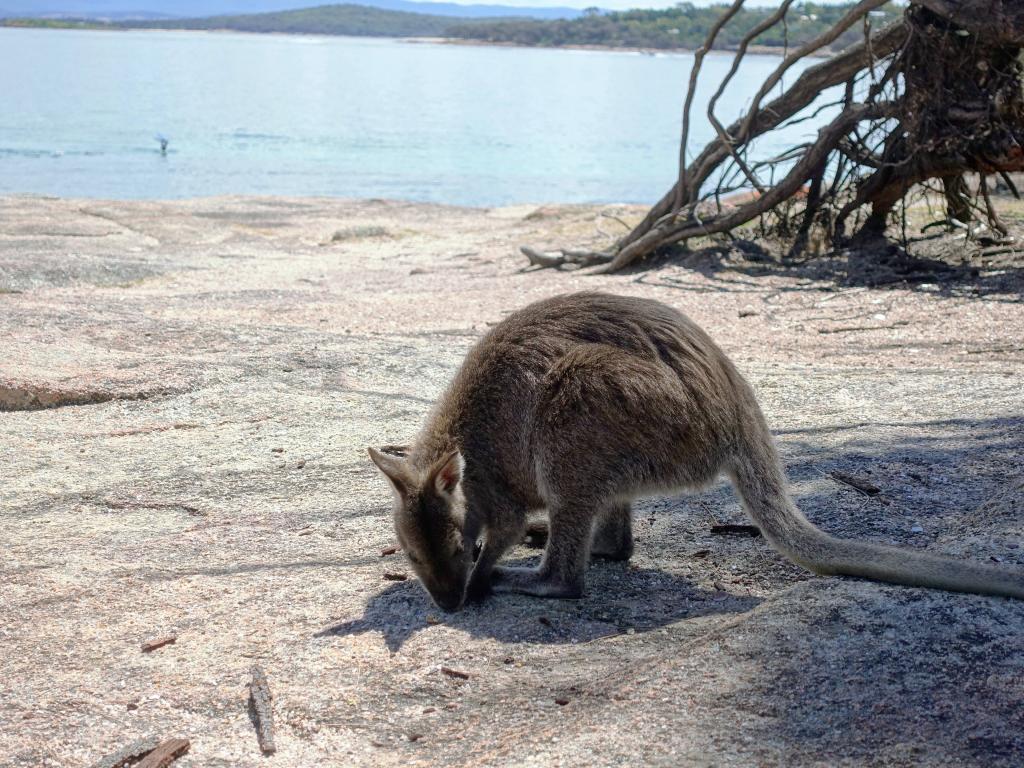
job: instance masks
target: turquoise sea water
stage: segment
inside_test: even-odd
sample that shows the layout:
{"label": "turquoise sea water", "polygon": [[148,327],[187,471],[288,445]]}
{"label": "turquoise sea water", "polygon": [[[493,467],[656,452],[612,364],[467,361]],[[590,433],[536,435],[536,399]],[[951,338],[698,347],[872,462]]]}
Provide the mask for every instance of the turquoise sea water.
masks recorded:
{"label": "turquoise sea water", "polygon": [[[120,32],[0,29],[0,192],[127,199],[188,197],[231,193],[379,197],[474,205],[496,205],[520,202],[652,202],[666,190],[675,174],[681,102],[692,59],[690,55],[463,46],[362,38],[301,37],[189,32]],[[752,56],[718,110],[727,122],[735,117],[779,59]],[[698,149],[712,132],[703,116],[706,93],[697,95],[692,147]],[[709,85],[728,68],[731,58],[713,54],[704,63]],[[788,138],[810,136],[815,123],[794,126]],[[160,154],[157,134],[170,138],[168,154]],[[760,148],[765,153],[782,146],[779,141]]]}

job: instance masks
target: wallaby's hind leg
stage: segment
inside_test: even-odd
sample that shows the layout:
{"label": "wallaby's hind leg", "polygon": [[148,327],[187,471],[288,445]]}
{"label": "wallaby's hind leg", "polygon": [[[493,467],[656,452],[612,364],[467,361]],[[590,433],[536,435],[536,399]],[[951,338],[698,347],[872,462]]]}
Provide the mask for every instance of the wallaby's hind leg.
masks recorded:
{"label": "wallaby's hind leg", "polygon": [[549,534],[546,548],[540,565],[537,569],[504,567],[499,566],[494,569],[492,585],[495,592],[516,592],[542,597],[567,598],[579,598],[583,596],[592,535],[592,508],[574,507],[553,507],[549,514]]}
{"label": "wallaby's hind leg", "polygon": [[593,542],[591,546],[591,555],[597,557],[615,561],[626,561],[632,556],[634,548],[631,525],[632,520],[630,503],[610,503],[598,516],[594,524]]}

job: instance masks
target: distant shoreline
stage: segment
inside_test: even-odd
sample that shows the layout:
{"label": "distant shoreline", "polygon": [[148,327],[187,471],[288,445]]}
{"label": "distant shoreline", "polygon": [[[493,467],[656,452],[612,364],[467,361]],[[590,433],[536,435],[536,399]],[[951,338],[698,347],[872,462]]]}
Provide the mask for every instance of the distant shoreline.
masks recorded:
{"label": "distant shoreline", "polygon": [[[464,38],[417,36],[404,37],[381,35],[345,35],[326,33],[276,31],[264,32],[226,28],[193,29],[185,28],[139,27],[128,28],[102,24],[81,24],[53,25],[16,23],[11,25],[0,18],[0,29],[16,29],[58,31],[93,31],[123,33],[128,32],[141,32],[217,34],[236,34],[266,37],[311,37],[331,39],[342,38],[394,40],[401,43],[448,45],[472,47],[491,47],[638,53],[652,56],[661,55],[692,55],[697,51],[687,48],[662,48],[585,44],[535,45],[505,41],[492,41]],[[784,57],[788,50],[781,47],[750,45],[746,54]],[[731,55],[737,53],[733,48],[713,48],[708,54]],[[827,50],[815,55],[822,58],[831,55]]]}
{"label": "distant shoreline", "polygon": [[[548,45],[519,43],[506,41],[491,41],[476,39],[443,37],[437,38],[425,37],[395,38],[395,39],[411,43],[426,43],[454,45],[540,49],[627,52],[641,53],[649,55],[666,54],[684,54],[693,55],[697,50],[688,48],[665,48],[621,46],[594,44],[570,44]],[[780,47],[751,45],[747,50],[747,54],[756,55],[768,55],[782,57],[788,52],[794,50]],[[735,54],[736,50],[728,48],[713,48],[708,54]],[[821,56],[832,55],[826,51]]]}

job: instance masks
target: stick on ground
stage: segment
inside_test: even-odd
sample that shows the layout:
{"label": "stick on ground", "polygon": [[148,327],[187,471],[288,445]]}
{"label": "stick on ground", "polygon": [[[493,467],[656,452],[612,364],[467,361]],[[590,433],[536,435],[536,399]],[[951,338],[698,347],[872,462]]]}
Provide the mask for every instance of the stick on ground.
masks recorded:
{"label": "stick on ground", "polygon": [[719,524],[711,526],[711,533],[719,535],[728,535],[733,534],[744,535],[752,537],[757,537],[762,535],[760,529],[754,525],[736,524]]}
{"label": "stick on ground", "polygon": [[276,752],[273,731],[273,717],[271,705],[272,698],[265,674],[259,666],[253,666],[251,671],[252,679],[249,685],[250,695],[250,713],[257,731],[257,735],[261,751],[268,755]]}
{"label": "stick on ground", "polygon": [[142,643],[141,650],[145,653],[149,653],[166,645],[175,643],[177,639],[176,635],[169,635],[148,640]]}
{"label": "stick on ground", "polygon": [[136,764],[133,768],[165,768],[189,751],[191,745],[187,739],[173,738],[161,743],[140,762]]}
{"label": "stick on ground", "polygon": [[881,489],[868,481],[840,471],[834,471],[829,474],[836,481],[851,487],[869,496],[877,495],[881,493]]}
{"label": "stick on ground", "polygon": [[441,666],[440,671],[445,675],[456,679],[467,680],[471,677],[468,673],[445,666]]}

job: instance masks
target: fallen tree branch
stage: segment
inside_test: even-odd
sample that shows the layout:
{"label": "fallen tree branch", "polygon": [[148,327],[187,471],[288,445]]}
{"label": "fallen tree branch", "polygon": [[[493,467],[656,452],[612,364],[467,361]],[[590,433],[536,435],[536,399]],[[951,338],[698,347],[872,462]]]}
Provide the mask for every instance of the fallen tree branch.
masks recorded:
{"label": "fallen tree branch", "polygon": [[[947,222],[960,222],[972,238],[988,227],[1006,232],[986,186],[967,185],[966,174],[990,175],[1024,168],[1024,14],[1006,0],[910,0],[899,23],[873,34],[870,14],[887,0],[858,0],[821,35],[786,53],[760,86],[747,112],[726,129],[715,114],[717,102],[737,73],[750,45],[776,24],[785,22],[793,0],[782,0],[776,10],[742,36],[731,65],[707,104],[707,118],[716,135],[691,163],[687,163],[691,113],[705,52],[744,5],[744,0],[731,0],[707,35],[691,69],[683,108],[678,174],[674,185],[634,228],[604,252],[524,252],[535,267],[596,266],[599,274],[619,270],[667,245],[702,236],[731,233],[734,228],[754,223],[762,234],[789,239],[792,257],[812,249],[819,256],[827,245],[866,244],[885,239],[895,224],[907,247],[907,198],[918,186],[936,178],[945,179]],[[842,105],[840,113],[811,143],[792,145],[783,151],[754,154],[754,141],[766,133],[819,114],[826,101]],[[862,21],[864,41],[801,73],[792,86],[768,104],[764,102],[791,69],[854,29]],[[1005,30],[993,32],[985,13],[1010,26],[1021,21],[1021,45],[1008,44]],[[968,9],[976,16],[975,27],[990,30],[977,37],[957,24]],[[832,86],[844,86],[841,100],[819,95]],[[844,230],[849,220],[856,230],[848,242]]]}

